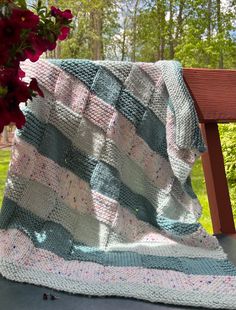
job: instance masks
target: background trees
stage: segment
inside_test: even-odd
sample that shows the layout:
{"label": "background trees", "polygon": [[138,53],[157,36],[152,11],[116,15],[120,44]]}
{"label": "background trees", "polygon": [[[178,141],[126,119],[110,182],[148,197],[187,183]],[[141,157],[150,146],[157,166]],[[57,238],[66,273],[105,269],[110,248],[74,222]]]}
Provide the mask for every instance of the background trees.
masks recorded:
{"label": "background trees", "polygon": [[81,58],[138,61],[154,61],[162,59],[178,59],[185,67],[236,68],[236,0],[230,0],[125,0],[58,0],[56,1],[44,1],[49,5],[56,4],[62,8],[71,8],[74,14],[74,27],[69,39],[61,44],[54,56],[64,58]]}

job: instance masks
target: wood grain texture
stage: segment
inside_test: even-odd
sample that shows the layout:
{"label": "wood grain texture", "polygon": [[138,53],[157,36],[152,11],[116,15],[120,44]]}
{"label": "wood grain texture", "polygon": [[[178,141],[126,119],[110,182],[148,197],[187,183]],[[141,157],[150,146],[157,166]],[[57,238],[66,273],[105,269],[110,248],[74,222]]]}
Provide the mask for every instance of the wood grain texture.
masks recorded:
{"label": "wood grain texture", "polygon": [[197,113],[198,111],[199,121],[203,123],[214,122],[227,122],[236,121],[236,70],[194,69],[193,69],[184,69],[183,71],[184,79],[195,102]]}

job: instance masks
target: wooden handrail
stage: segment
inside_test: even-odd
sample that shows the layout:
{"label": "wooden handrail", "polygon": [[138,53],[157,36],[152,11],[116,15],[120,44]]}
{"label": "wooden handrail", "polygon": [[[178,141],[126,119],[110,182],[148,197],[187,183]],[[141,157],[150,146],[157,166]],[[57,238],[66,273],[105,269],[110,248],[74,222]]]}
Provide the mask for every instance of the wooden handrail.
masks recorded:
{"label": "wooden handrail", "polygon": [[200,123],[202,132],[208,151],[202,155],[203,168],[205,177],[214,234],[234,234],[236,233],[226,176],[224,166],[224,161],[221,146],[217,123],[224,122],[232,122],[236,121],[236,70],[220,70],[198,69],[184,69],[184,79],[194,100]]}
{"label": "wooden handrail", "polygon": [[197,110],[200,122],[204,123],[215,122],[229,122],[236,121],[236,70],[229,70],[195,69],[184,69],[184,77],[185,81],[188,86],[192,96],[195,100]]}

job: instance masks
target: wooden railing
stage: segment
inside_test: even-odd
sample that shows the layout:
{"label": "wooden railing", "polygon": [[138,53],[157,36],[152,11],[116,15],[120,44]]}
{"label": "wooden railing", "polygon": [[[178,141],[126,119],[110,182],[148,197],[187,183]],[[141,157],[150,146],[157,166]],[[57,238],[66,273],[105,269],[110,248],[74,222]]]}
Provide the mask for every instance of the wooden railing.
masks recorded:
{"label": "wooden railing", "polygon": [[200,123],[202,133],[206,143],[208,151],[202,155],[202,160],[208,196],[214,234],[236,234],[235,227],[230,200],[226,176],[224,167],[224,163],[217,123],[227,123],[236,121],[236,70],[220,70],[198,69],[184,69],[184,79],[194,100]]}

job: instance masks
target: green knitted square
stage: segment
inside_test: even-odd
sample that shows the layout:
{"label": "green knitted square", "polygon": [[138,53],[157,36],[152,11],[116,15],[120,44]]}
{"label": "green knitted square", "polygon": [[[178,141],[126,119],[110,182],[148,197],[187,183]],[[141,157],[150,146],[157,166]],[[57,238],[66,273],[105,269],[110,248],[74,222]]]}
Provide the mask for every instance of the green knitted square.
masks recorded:
{"label": "green knitted square", "polygon": [[125,82],[125,88],[128,90],[136,97],[146,106],[149,102],[152,94],[154,90],[154,85],[149,76],[137,65],[133,65],[130,73],[128,77]]}
{"label": "green knitted square", "polygon": [[100,68],[97,73],[94,80],[92,85],[91,90],[95,92],[97,96],[107,102],[114,106],[116,101],[117,101],[122,85],[114,76],[104,69]]}

